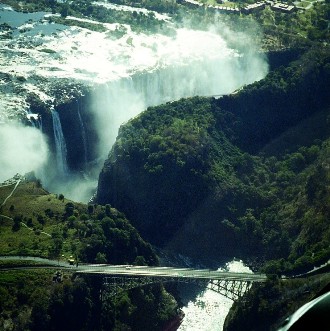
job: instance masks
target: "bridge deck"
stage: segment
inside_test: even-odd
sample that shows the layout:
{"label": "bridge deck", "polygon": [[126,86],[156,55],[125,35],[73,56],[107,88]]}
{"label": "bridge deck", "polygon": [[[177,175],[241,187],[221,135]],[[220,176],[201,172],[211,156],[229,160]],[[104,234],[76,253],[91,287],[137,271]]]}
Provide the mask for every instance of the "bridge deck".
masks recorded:
{"label": "bridge deck", "polygon": [[87,265],[85,266],[79,266],[75,272],[79,274],[97,274],[113,276],[142,277],[152,277],[175,278],[203,279],[208,280],[247,281],[256,282],[264,282],[267,278],[265,274],[242,273],[222,271],[217,271],[206,269],[201,269],[179,268],[170,267],[126,266],[98,265]]}

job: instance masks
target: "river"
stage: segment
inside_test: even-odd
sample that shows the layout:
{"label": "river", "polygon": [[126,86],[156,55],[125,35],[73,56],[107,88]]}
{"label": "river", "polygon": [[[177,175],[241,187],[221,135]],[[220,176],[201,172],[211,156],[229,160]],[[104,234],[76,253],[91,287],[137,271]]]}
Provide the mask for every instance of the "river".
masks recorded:
{"label": "river", "polygon": [[[182,309],[185,315],[182,323],[178,329],[180,331],[219,331],[223,330],[224,321],[233,303],[233,301],[207,288],[205,291],[199,293],[196,297],[185,302],[185,298],[183,298],[184,306]],[[225,269],[234,272],[252,272],[242,261],[234,260],[226,264],[225,268],[219,268],[219,270]]]}

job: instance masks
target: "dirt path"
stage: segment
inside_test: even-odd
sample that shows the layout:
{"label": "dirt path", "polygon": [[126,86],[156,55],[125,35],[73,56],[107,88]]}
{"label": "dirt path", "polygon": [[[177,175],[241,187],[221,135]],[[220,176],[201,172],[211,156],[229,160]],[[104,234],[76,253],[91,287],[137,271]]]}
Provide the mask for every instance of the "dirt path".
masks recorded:
{"label": "dirt path", "polygon": [[21,177],[20,179],[17,180],[19,181],[17,181],[15,186],[11,193],[9,194],[1,205],[1,207],[5,205],[7,201],[13,194],[21,181]]}

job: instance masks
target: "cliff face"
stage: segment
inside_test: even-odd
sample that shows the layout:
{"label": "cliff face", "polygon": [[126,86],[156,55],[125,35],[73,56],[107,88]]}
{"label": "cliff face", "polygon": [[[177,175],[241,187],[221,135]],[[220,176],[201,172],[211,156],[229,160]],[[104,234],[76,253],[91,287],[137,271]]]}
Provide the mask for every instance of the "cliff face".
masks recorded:
{"label": "cliff face", "polygon": [[70,169],[77,171],[78,170],[85,170],[87,167],[89,162],[91,162],[98,157],[97,150],[98,137],[93,115],[90,110],[90,97],[88,92],[86,95],[75,98],[66,103],[59,104],[56,110],[59,114],[67,147],[67,159]]}
{"label": "cliff face", "polygon": [[[316,139],[325,139],[330,135],[327,124],[329,97],[327,91],[330,75],[328,49],[312,49],[287,67],[280,67],[271,73],[263,80],[246,87],[238,93],[218,99],[191,98],[148,109],[138,117],[123,126],[100,175],[96,200],[100,203],[109,203],[123,211],[147,238],[154,243],[169,246],[191,256],[201,257],[209,254],[217,259],[223,256],[263,256],[267,258],[275,258],[289,254],[292,239],[302,228],[284,229],[285,217],[278,221],[275,215],[281,208],[280,204],[294,199],[293,191],[303,188],[310,173],[307,169],[317,158],[318,152],[312,156],[310,148],[318,149]],[[303,125],[306,121],[313,129],[307,133]],[[286,141],[289,135],[294,136],[291,145]],[[282,146],[288,150],[297,152],[286,155]],[[289,195],[287,190],[291,184],[295,187]],[[272,237],[266,234],[273,229]],[[269,154],[258,155],[262,151]]]}
{"label": "cliff face", "polygon": [[[148,128],[141,136],[135,126],[127,125],[121,128],[117,141],[100,175],[97,201],[101,203],[108,202],[112,204],[121,206],[127,215],[133,215],[142,232],[158,244],[163,243],[165,238],[169,238],[181,226],[183,221],[194,207],[207,195],[207,175],[210,141],[206,130],[208,123],[200,126],[192,127],[192,118],[197,115],[193,109],[194,105],[202,106],[200,116],[210,115],[209,111],[203,109],[204,105],[209,106],[209,101],[201,99],[190,99],[150,109],[149,116],[141,116],[138,120],[140,129],[148,127],[157,116],[161,116],[160,125],[156,132],[147,132]],[[186,111],[191,112],[186,119],[183,118]],[[168,124],[161,122],[167,118]],[[175,136],[179,141],[172,140]],[[143,152],[144,145],[146,148]]]}

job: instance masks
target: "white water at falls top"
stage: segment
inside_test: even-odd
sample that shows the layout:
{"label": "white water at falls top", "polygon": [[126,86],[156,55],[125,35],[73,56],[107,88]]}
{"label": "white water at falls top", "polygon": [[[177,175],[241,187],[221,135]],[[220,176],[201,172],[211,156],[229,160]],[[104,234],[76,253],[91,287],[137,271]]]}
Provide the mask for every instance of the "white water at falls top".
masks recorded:
{"label": "white water at falls top", "polygon": [[[197,57],[179,59],[178,53],[171,56],[178,56],[177,63],[155,69],[148,72],[138,73],[130,77],[111,81],[101,85],[93,93],[93,113],[97,122],[100,141],[99,146],[99,154],[102,159],[106,157],[115,141],[120,125],[141,113],[148,107],[183,98],[197,95],[201,96],[222,95],[232,92],[248,82],[252,82],[258,78],[258,73],[250,62],[248,57],[238,56],[232,51],[227,49],[223,41],[217,52],[211,50],[207,52],[207,44],[199,43],[199,47],[204,47],[204,54]],[[196,48],[196,52],[202,53],[201,48],[198,48],[198,39],[191,49]],[[205,36],[210,37],[207,32]]]}

